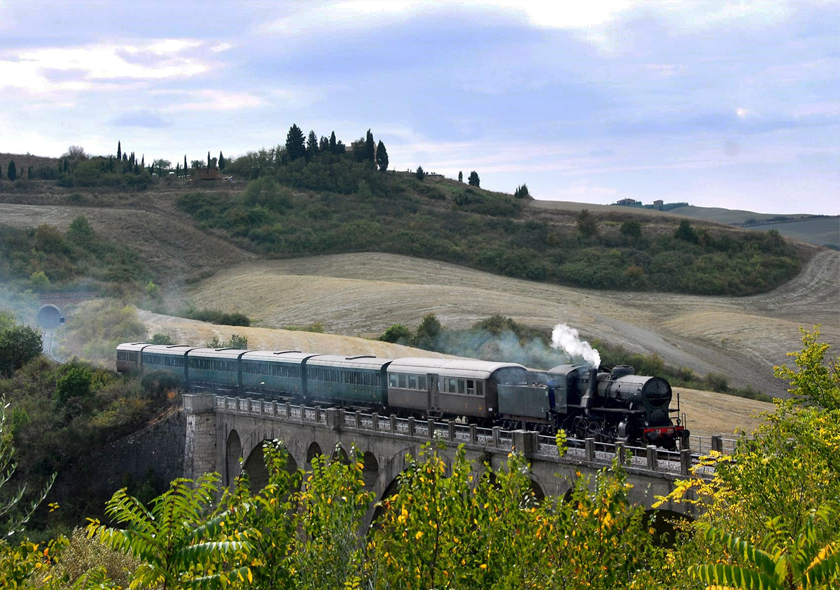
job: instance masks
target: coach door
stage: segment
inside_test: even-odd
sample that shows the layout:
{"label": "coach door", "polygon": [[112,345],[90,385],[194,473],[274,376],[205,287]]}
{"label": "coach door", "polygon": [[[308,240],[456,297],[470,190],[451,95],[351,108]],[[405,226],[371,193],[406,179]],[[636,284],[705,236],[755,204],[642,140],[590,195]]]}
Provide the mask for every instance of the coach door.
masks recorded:
{"label": "coach door", "polygon": [[439,411],[439,403],[438,399],[439,393],[439,376],[435,374],[428,374],[427,378],[429,399],[429,403],[428,407],[430,412],[435,412]]}

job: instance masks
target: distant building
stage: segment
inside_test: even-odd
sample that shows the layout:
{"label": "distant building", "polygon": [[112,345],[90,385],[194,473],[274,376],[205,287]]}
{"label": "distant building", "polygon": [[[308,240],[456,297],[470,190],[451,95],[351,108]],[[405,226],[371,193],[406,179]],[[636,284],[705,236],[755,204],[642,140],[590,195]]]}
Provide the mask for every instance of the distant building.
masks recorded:
{"label": "distant building", "polygon": [[653,203],[653,209],[660,211],[663,211],[664,205],[664,204],[663,200],[655,200]]}
{"label": "distant building", "polygon": [[642,207],[642,203],[631,198],[627,198],[617,201],[614,205],[629,207]]}
{"label": "distant building", "polygon": [[192,180],[211,181],[215,181],[219,180],[219,169],[216,167],[207,167],[203,168],[199,168],[194,170],[191,176]]}

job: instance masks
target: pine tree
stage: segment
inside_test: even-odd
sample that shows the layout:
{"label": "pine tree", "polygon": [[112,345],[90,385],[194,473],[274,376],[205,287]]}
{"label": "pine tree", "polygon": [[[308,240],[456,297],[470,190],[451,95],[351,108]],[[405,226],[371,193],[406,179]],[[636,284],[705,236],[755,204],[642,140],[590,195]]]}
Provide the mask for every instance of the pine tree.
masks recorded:
{"label": "pine tree", "polygon": [[320,139],[319,144],[319,152],[321,153],[325,153],[331,151],[330,148],[329,139],[326,137],[322,136]]}
{"label": "pine tree", "polygon": [[459,182],[463,182],[463,175],[462,171],[459,171],[458,176],[458,180]]}
{"label": "pine tree", "polygon": [[15,181],[17,177],[17,173],[15,164],[13,160],[9,161],[7,176],[10,181]]}
{"label": "pine tree", "polygon": [[140,166],[141,168],[145,168],[145,162],[144,164],[145,159],[144,158],[144,153],[141,157],[141,161]]}
{"label": "pine tree", "polygon": [[290,128],[288,132],[285,145],[290,162],[306,156],[305,138],[300,128],[294,123]]}
{"label": "pine tree", "polygon": [[415,173],[417,179],[422,181],[425,177],[425,172],[422,167],[423,166],[418,166],[418,167]]}
{"label": "pine tree", "polygon": [[220,150],[220,157],[219,155],[218,165],[220,170],[224,170],[226,163],[222,153]]}
{"label": "pine tree", "polygon": [[308,135],[306,145],[306,149],[307,159],[311,159],[318,154],[318,144],[317,137],[314,131],[311,130]]}
{"label": "pine tree", "polygon": [[118,161],[122,159],[121,143],[122,142],[118,141],[118,145],[117,156],[116,156]]}
{"label": "pine tree", "polygon": [[479,187],[480,187],[480,179],[476,171],[471,171],[471,172],[468,178],[468,184],[472,186]]}
{"label": "pine tree", "polygon": [[375,163],[375,151],[376,145],[370,128],[367,132],[365,140],[365,160]]}
{"label": "pine tree", "polygon": [[67,172],[69,167],[69,163],[68,159],[64,159],[63,162],[63,172]]}
{"label": "pine tree", "polygon": [[386,171],[388,167],[389,161],[388,155],[384,143],[380,140],[378,143],[376,150],[376,163],[380,171]]}
{"label": "pine tree", "polygon": [[335,153],[338,154],[343,154],[346,152],[346,148],[342,141],[338,140],[336,144]]}
{"label": "pine tree", "polygon": [[337,145],[336,136],[334,131],[332,131],[329,141],[329,148],[332,153],[338,153],[337,149]]}

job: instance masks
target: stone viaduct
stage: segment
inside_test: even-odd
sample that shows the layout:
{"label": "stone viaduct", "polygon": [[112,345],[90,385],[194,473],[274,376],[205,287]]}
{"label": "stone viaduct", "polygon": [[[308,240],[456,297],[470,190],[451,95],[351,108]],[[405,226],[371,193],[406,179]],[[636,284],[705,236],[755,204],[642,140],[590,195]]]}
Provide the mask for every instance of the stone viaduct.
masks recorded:
{"label": "stone viaduct", "polygon": [[[512,450],[523,453],[531,465],[533,488],[537,496],[564,495],[572,486],[577,474],[593,475],[618,456],[625,464],[633,501],[650,508],[657,496],[664,496],[674,489],[675,480],[687,477],[694,458],[689,450],[670,452],[652,446],[637,448],[572,439],[565,457],[560,457],[554,438],[523,430],[507,431],[497,428],[489,429],[451,421],[437,422],[347,411],[342,409],[299,406],[284,403],[203,393],[183,396],[186,421],[184,468],[186,477],[195,478],[206,472],[219,472],[225,485],[230,485],[243,466],[255,486],[264,485],[267,479],[261,448],[265,440],[280,439],[288,451],[290,469],[305,468],[316,454],[339,457],[348,455],[353,444],[363,454],[365,483],[379,501],[392,493],[400,474],[406,466],[406,454],[416,455],[422,444],[435,439],[443,441],[449,452],[443,452],[451,460],[456,448],[463,443],[467,458],[499,468]],[[665,509],[686,513],[684,505],[665,505]]]}

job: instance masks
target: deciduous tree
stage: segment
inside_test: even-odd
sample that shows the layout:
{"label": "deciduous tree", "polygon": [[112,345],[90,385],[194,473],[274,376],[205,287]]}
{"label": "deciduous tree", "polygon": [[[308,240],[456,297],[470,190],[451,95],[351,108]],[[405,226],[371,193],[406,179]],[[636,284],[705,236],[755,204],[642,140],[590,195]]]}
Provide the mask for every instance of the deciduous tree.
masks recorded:
{"label": "deciduous tree", "polygon": [[472,170],[468,178],[468,184],[472,186],[479,187],[480,187],[480,180],[479,176],[476,171]]}

